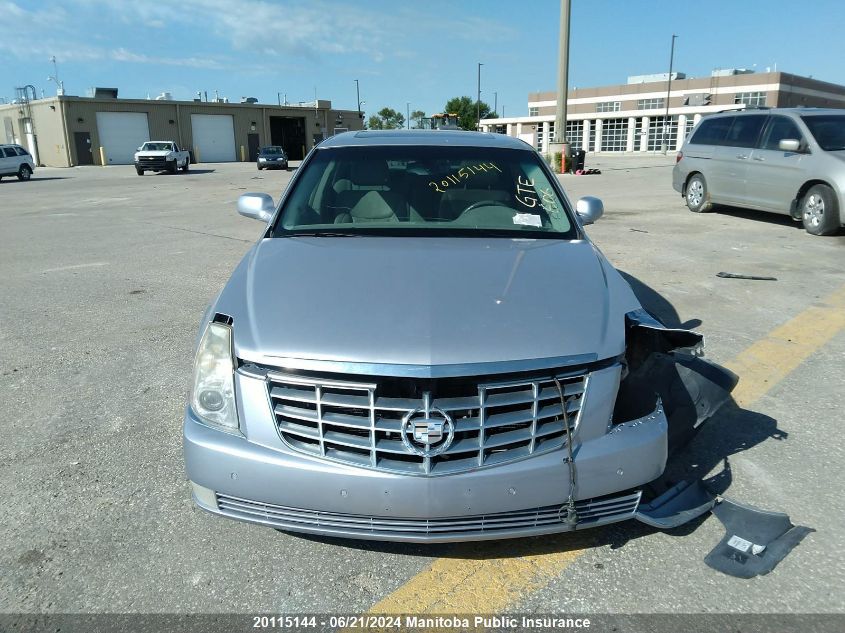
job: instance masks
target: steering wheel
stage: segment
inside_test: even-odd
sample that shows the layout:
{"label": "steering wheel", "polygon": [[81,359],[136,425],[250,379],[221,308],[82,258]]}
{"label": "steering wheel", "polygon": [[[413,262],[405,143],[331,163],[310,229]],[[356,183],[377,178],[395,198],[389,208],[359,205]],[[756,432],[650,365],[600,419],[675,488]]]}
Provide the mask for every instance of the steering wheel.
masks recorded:
{"label": "steering wheel", "polygon": [[464,209],[461,213],[461,215],[466,213],[474,209],[484,206],[502,206],[502,202],[486,199],[488,200],[483,200],[477,201],[471,204]]}

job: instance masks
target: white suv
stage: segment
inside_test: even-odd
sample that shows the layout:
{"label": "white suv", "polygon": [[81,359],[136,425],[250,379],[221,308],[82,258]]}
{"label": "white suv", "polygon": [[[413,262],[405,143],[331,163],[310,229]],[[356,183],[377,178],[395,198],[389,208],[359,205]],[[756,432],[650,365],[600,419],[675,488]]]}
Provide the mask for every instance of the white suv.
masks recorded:
{"label": "white suv", "polygon": [[24,181],[29,180],[33,173],[35,165],[32,157],[27,150],[19,145],[10,144],[6,145],[0,145],[0,180],[5,176],[10,176],[15,175],[19,180]]}

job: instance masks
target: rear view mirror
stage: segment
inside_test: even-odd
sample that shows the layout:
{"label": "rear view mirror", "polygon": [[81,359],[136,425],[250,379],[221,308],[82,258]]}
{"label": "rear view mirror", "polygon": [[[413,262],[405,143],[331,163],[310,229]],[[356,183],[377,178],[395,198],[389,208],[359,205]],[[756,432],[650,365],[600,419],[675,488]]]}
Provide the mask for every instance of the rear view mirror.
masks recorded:
{"label": "rear view mirror", "polygon": [[796,139],[783,139],[779,141],[778,146],[780,150],[788,152],[795,152],[799,151],[800,145],[800,141]]}
{"label": "rear view mirror", "polygon": [[598,198],[590,196],[586,196],[579,199],[576,204],[576,213],[580,219],[583,225],[593,224],[597,220],[603,215],[604,210],[602,201]]}
{"label": "rear view mirror", "polygon": [[247,193],[240,195],[237,201],[237,210],[243,216],[265,222],[269,222],[275,210],[275,205],[271,196],[263,193]]}

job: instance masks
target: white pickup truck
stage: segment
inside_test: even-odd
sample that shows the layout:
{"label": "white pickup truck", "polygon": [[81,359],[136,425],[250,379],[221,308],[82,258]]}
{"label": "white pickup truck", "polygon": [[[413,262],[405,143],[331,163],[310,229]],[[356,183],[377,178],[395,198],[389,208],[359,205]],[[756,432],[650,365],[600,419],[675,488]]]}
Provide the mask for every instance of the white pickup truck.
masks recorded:
{"label": "white pickup truck", "polygon": [[143,144],[134,155],[134,162],[137,174],[141,176],[147,171],[176,173],[177,169],[187,172],[190,166],[190,155],[188,150],[180,150],[176,142],[172,141],[148,141]]}

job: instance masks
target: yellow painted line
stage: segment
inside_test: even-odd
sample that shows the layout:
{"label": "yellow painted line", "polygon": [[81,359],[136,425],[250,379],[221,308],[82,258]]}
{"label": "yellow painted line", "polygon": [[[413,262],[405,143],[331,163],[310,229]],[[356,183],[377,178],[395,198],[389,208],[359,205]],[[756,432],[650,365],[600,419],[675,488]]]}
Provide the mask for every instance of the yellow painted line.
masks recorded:
{"label": "yellow painted line", "polygon": [[[479,558],[440,558],[368,610],[372,614],[484,614],[501,613],[525,596],[546,586],[590,548],[595,541],[589,530],[543,537],[541,553],[536,553],[537,541],[523,539],[475,545]],[[740,376],[740,382],[733,395],[740,406],[746,407],[761,397],[845,327],[845,285],[817,305],[808,308],[752,345],[725,365]]]}
{"label": "yellow painted line", "polygon": [[546,586],[595,542],[595,537],[586,531],[545,537],[542,546],[543,553],[528,553],[538,548],[536,540],[513,540],[476,545],[480,555],[478,559],[456,558],[441,558],[370,609],[370,613],[389,614],[411,613],[416,614],[449,614],[498,613],[525,595]]}
{"label": "yellow painted line", "polygon": [[732,396],[741,407],[745,407],[756,401],[781,381],[817,350],[829,341],[841,330],[845,328],[845,286],[815,305],[810,307],[754,343],[725,366],[740,376],[740,381]]}

